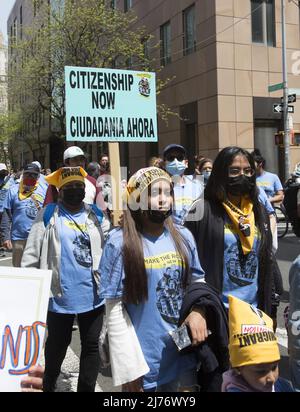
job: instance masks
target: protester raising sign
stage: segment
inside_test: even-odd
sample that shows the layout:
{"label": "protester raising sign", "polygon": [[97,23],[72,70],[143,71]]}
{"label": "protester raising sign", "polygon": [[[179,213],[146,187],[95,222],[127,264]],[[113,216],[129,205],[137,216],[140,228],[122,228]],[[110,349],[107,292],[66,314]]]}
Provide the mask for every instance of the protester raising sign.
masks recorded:
{"label": "protester raising sign", "polygon": [[46,325],[46,320],[49,298],[51,278],[52,272],[47,270],[0,267],[0,329],[2,337],[0,340],[0,392],[16,392],[21,390],[20,386],[20,382],[23,377],[28,374],[29,368],[39,362],[45,335]]}
{"label": "protester raising sign", "polygon": [[156,98],[156,73],[123,70],[71,67],[65,67],[66,103],[66,117],[67,141],[99,141],[122,142],[154,142],[158,140],[157,127]]}

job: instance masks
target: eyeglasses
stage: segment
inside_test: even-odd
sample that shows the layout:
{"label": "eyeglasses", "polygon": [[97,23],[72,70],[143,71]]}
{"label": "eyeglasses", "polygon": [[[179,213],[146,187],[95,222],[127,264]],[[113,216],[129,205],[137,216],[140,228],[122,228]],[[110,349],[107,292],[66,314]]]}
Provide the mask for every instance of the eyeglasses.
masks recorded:
{"label": "eyeglasses", "polygon": [[229,176],[233,177],[241,175],[243,171],[243,173],[244,175],[250,177],[254,175],[255,174],[255,170],[250,167],[245,168],[243,169],[236,167],[229,167]]}
{"label": "eyeglasses", "polygon": [[168,155],[166,156],[166,160],[171,162],[175,160],[176,158],[179,161],[183,161],[185,158],[186,157],[182,154],[178,154],[174,155]]}

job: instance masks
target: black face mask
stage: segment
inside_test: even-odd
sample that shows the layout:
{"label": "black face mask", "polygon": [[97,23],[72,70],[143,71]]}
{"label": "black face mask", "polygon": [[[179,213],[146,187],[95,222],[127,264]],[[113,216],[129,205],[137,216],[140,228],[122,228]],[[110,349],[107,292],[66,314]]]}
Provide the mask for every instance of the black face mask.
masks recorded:
{"label": "black face mask", "polygon": [[172,208],[167,211],[155,210],[148,210],[148,214],[149,220],[153,223],[160,224],[164,222],[172,213]]}
{"label": "black face mask", "polygon": [[109,171],[110,167],[110,164],[108,163],[104,163],[106,164],[100,165],[100,167],[102,172],[106,172]]}
{"label": "black face mask", "polygon": [[63,200],[68,204],[72,206],[75,206],[80,205],[83,200],[85,196],[85,189],[83,188],[69,188],[71,189],[67,189],[63,190]]}
{"label": "black face mask", "polygon": [[227,185],[227,192],[232,195],[234,196],[238,196],[245,195],[249,194],[254,187],[256,183],[255,175],[250,177],[244,175],[240,175],[236,177],[229,177]]}

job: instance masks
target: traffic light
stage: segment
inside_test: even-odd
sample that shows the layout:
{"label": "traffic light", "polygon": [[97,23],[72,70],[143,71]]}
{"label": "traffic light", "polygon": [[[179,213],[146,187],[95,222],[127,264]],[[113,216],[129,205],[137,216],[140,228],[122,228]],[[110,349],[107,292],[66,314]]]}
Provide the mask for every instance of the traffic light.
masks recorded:
{"label": "traffic light", "polygon": [[280,146],[284,146],[284,132],[281,131],[275,134],[275,145]]}
{"label": "traffic light", "polygon": [[292,143],[290,144],[295,145],[299,146],[300,144],[300,131],[294,131],[294,135],[292,137]]}
{"label": "traffic light", "polygon": [[[293,131],[293,133],[290,132],[290,145],[295,146],[296,144],[296,146],[300,145],[300,131]],[[275,145],[282,147],[284,146],[284,133],[285,132],[281,131],[275,134]]]}

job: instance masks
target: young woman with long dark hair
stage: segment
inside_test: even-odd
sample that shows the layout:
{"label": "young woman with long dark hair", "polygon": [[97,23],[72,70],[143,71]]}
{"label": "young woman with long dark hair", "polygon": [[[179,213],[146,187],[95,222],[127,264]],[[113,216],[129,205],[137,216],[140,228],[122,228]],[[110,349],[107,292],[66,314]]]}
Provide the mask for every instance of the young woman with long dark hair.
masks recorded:
{"label": "young woman with long dark hair", "polygon": [[248,151],[238,147],[226,147],[218,155],[214,162],[212,172],[205,189],[205,201],[203,218],[197,221],[193,220],[193,210],[186,220],[186,225],[191,231],[195,238],[200,259],[206,274],[206,282],[215,287],[222,294],[224,304],[228,306],[228,295],[230,294],[253,305],[258,307],[268,314],[271,314],[273,283],[274,260],[272,254],[272,240],[270,228],[269,217],[259,200],[259,193],[256,184],[255,165],[254,160]]}
{"label": "young woman with long dark hair", "polygon": [[[184,292],[188,284],[194,281],[203,281],[204,273],[200,265],[194,240],[190,232],[185,228],[174,225],[171,217],[174,199],[171,177],[164,171],[154,166],[140,170],[129,180],[125,194],[127,208],[124,212],[124,220],[123,227],[112,231],[105,246],[99,269],[101,280],[102,295],[106,300],[106,310],[113,379],[114,385],[127,384],[123,389],[130,391],[176,391],[183,387],[190,387],[196,384],[196,361],[194,353],[180,354],[169,333],[177,329]],[[204,313],[199,307],[195,307],[183,322],[189,326],[192,342],[195,345],[205,340],[208,335]]]}

